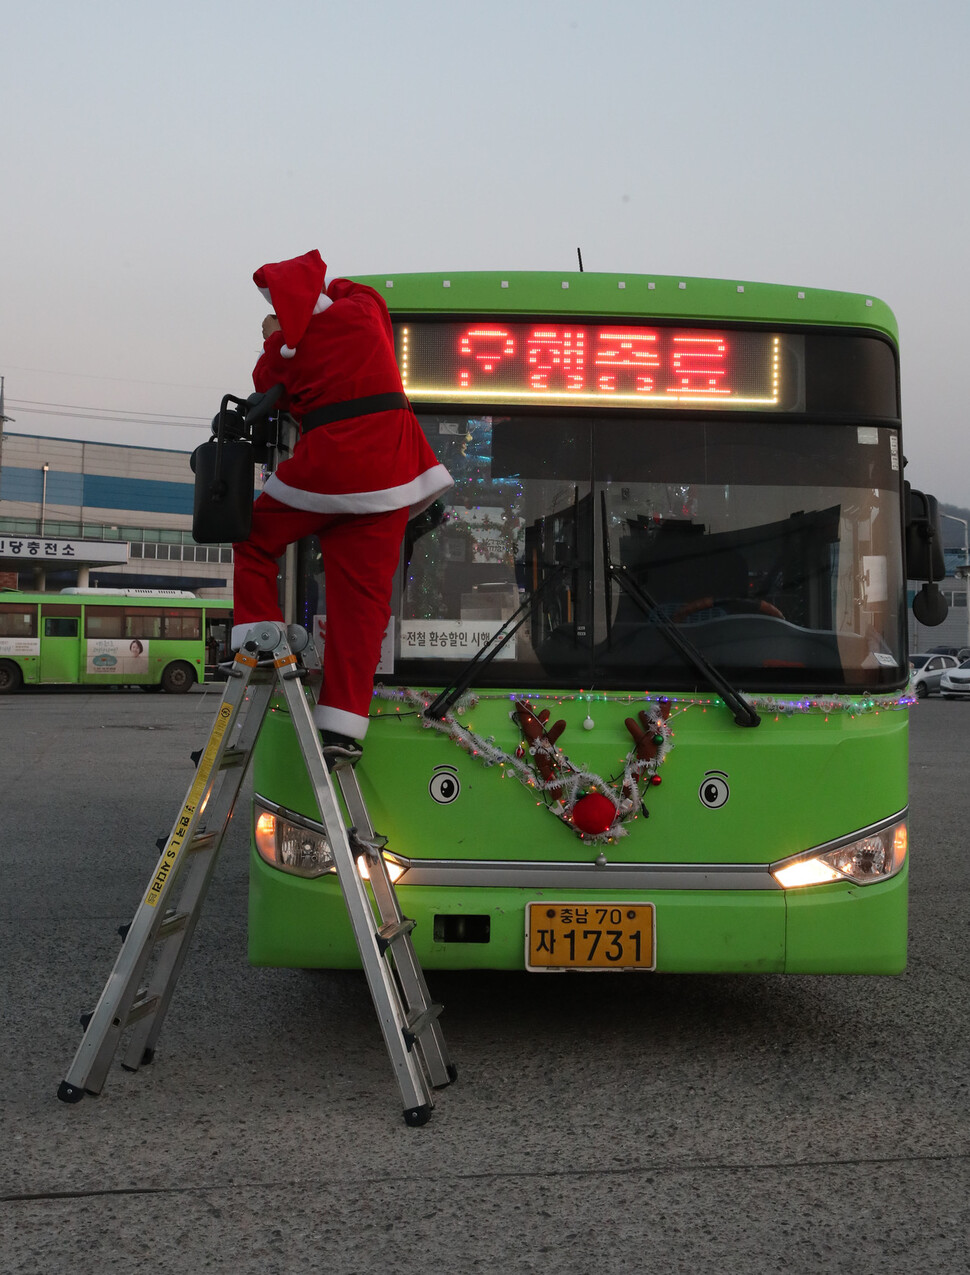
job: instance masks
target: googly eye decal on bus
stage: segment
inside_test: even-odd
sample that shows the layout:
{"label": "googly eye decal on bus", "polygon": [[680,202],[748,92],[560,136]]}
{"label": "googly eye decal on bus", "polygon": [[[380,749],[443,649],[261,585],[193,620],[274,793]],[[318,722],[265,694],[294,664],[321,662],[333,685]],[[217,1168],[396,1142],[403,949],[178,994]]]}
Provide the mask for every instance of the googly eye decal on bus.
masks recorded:
{"label": "googly eye decal on bus", "polygon": [[722,808],[728,801],[730,794],[727,773],[715,770],[707,771],[698,792],[699,800],[708,808],[713,810]]}
{"label": "googly eye decal on bus", "polygon": [[449,765],[439,765],[434,768],[434,772],[429,783],[429,792],[434,801],[440,804],[450,804],[456,800],[461,790],[460,782],[456,768]]}

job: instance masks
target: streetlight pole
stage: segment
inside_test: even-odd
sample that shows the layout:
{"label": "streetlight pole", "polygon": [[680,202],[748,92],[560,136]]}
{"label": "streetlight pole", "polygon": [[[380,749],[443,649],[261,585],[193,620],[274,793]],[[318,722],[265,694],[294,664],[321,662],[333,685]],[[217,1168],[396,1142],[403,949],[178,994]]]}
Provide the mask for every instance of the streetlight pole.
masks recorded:
{"label": "streetlight pole", "polygon": [[48,473],[50,468],[49,463],[45,462],[42,466],[42,490],[40,510],[40,522],[39,533],[42,537],[44,533]]}
{"label": "streetlight pole", "polygon": [[970,527],[967,520],[941,512],[940,517],[961,523],[964,529],[964,564],[959,574],[963,576],[965,591],[965,598],[967,618],[967,647],[970,648]]}

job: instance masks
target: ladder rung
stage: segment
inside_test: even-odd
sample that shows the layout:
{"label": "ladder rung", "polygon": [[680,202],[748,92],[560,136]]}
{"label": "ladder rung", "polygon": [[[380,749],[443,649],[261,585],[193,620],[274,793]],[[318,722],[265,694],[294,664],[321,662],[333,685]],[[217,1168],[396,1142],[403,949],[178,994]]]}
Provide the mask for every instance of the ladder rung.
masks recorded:
{"label": "ladder rung", "polygon": [[247,751],[236,747],[228,747],[224,750],[219,767],[220,770],[227,770],[245,763],[249,755]]}
{"label": "ladder rung", "polygon": [[[117,932],[123,941],[125,941],[132,927],[133,922],[129,922],[118,927]],[[175,909],[171,908],[164,914],[166,921],[176,915]]]}
{"label": "ladder rung", "polygon": [[379,860],[382,856],[381,851],[388,843],[388,838],[375,833],[372,840],[362,839],[357,833],[356,828],[350,827],[348,832],[354,851],[364,855],[370,860]]}
{"label": "ladder rung", "polygon": [[416,922],[409,918],[403,918],[399,921],[389,922],[381,926],[376,932],[376,936],[381,954],[382,956],[391,945],[402,937],[411,933],[416,926]]}
{"label": "ladder rung", "polygon": [[410,1051],[415,1043],[440,1015],[443,1011],[443,1005],[436,1003],[407,1016],[407,1025],[403,1031],[403,1035],[407,1049]]}
{"label": "ladder rung", "polygon": [[156,995],[149,996],[143,991],[132,1005],[125,1020],[125,1028],[149,1014],[154,1012],[158,1005],[160,998]]}
{"label": "ladder rung", "polygon": [[187,912],[173,912],[164,919],[159,929],[157,937],[158,941],[162,941],[183,930],[190,914]]}
{"label": "ladder rung", "polygon": [[[158,995],[148,997],[147,988],[141,988],[125,1019],[122,1030],[126,1030],[132,1023],[154,1011],[158,1003]],[[82,1013],[79,1020],[82,1027],[86,1030],[94,1014],[93,1010]],[[119,1022],[115,1021],[115,1027],[120,1026]]]}
{"label": "ladder rung", "polygon": [[213,844],[217,839],[217,834],[214,832],[203,832],[194,836],[187,846],[187,850],[191,853],[195,853],[212,848]]}

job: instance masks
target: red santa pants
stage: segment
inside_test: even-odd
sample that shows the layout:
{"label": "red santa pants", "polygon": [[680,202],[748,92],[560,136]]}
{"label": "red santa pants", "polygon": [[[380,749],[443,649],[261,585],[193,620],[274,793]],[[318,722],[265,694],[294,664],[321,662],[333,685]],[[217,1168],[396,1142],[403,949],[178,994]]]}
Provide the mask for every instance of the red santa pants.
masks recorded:
{"label": "red santa pants", "polygon": [[252,530],[248,540],[234,545],[234,626],[267,620],[282,621],[277,592],[277,561],[289,544],[314,533],[320,539],[326,590],[326,632],[323,682],[314,716],[318,727],[361,740],[366,733],[375,672],[389,615],[393,582],[409,514],[408,508],[364,515],[326,514],[293,508],[262,492],[254,504]]}

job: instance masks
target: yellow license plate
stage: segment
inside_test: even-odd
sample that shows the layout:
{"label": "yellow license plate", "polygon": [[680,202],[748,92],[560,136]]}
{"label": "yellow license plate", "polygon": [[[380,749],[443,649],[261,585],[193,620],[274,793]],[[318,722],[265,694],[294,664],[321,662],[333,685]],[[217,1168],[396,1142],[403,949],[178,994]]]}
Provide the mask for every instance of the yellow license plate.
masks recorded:
{"label": "yellow license plate", "polygon": [[526,906],[526,968],[533,971],[568,970],[653,969],[656,963],[654,905],[649,903],[559,903],[533,902]]}

